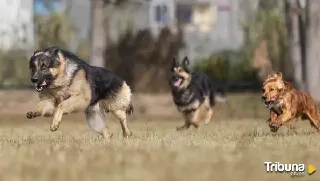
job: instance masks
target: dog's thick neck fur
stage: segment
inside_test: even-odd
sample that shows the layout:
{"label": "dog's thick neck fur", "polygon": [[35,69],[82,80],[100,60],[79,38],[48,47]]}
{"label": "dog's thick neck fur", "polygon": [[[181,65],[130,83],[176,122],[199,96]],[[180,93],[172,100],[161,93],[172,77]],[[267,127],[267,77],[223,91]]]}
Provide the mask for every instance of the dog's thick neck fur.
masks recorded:
{"label": "dog's thick neck fur", "polygon": [[281,111],[283,104],[283,99],[285,99],[288,95],[290,92],[295,90],[292,86],[290,82],[288,82],[281,80],[277,80],[278,82],[281,81],[280,83],[284,85],[284,88],[280,89],[281,91],[281,92],[278,98],[275,102],[271,109],[275,110],[278,114],[281,114],[282,110]]}
{"label": "dog's thick neck fur", "polygon": [[76,73],[79,69],[79,67],[76,63],[71,60],[67,61],[65,61],[65,65],[64,70],[65,73],[60,77],[56,78],[52,88],[56,88],[60,87],[69,86],[71,83],[72,85],[73,78]]}
{"label": "dog's thick neck fur", "polygon": [[190,90],[188,89],[190,88],[185,88],[187,89],[181,89],[177,91],[174,91],[173,89],[172,93],[174,96],[173,95],[174,101],[175,103],[180,104],[185,103],[189,103],[194,97],[194,93]]}

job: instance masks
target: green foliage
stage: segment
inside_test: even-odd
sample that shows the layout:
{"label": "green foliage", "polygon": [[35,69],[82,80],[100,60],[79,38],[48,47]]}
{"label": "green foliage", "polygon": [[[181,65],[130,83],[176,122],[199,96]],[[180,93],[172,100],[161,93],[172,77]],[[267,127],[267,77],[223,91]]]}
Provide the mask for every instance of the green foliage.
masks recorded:
{"label": "green foliage", "polygon": [[78,46],[76,50],[76,55],[77,55],[83,59],[85,60],[89,60],[90,52],[90,45],[88,41],[82,40],[84,41],[79,41]]}
{"label": "green foliage", "polygon": [[199,72],[203,72],[212,77],[223,80],[227,79],[229,76],[229,61],[224,59],[220,59],[220,58],[215,56],[207,59],[204,59],[199,61],[195,64],[194,71]]}
{"label": "green foliage", "polygon": [[45,48],[49,46],[55,45],[60,47],[63,48],[68,48],[70,45],[70,43],[74,37],[74,31],[75,29],[69,16],[67,13],[53,13],[52,15],[48,16],[45,17],[41,16],[35,18],[36,26],[36,32],[37,42],[38,48]]}
{"label": "green foliage", "polygon": [[272,67],[274,71],[284,71],[287,58],[287,38],[283,7],[281,6],[281,2],[274,0],[260,0],[257,11],[247,12],[249,16],[245,21],[241,22],[244,33],[244,47],[238,52],[226,51],[220,52],[207,59],[199,61],[195,66],[194,70],[207,73],[209,76],[225,80],[256,80],[257,76],[256,71],[252,69],[254,54],[254,52],[262,40],[266,40],[267,42],[268,55],[271,61]]}
{"label": "green foliage", "polygon": [[[66,48],[70,47],[70,42],[72,41],[74,34],[74,28],[69,17],[67,13],[54,13],[49,16],[35,17],[36,27],[36,37],[38,48],[45,48],[54,45],[58,46],[62,48]],[[0,86],[25,85],[29,85],[30,79],[28,61],[29,57],[27,56],[25,51],[16,50],[4,51],[0,51]]]}
{"label": "green foliage", "polygon": [[244,45],[245,45],[244,50],[247,54],[248,58],[252,60],[254,51],[257,47],[261,40],[267,40],[267,46],[269,55],[274,71],[282,71],[284,68],[284,62],[287,58],[287,40],[286,27],[283,8],[280,1],[274,0],[264,1],[266,0],[260,0],[258,10],[254,12],[255,18],[246,22],[242,22],[242,26],[244,31],[245,40]]}
{"label": "green foliage", "polygon": [[194,67],[194,71],[199,72],[203,72],[215,79],[224,80],[254,80],[256,79],[256,75],[244,53],[231,51],[224,51],[216,54],[212,56],[207,59],[205,59],[198,61],[197,62]]}
{"label": "green foliage", "polygon": [[22,85],[26,85],[29,84],[30,77],[29,72],[28,59],[23,52],[19,53],[17,53],[19,55],[14,55],[15,53],[5,52],[1,51],[0,54],[0,65],[1,63],[0,70],[0,86]]}

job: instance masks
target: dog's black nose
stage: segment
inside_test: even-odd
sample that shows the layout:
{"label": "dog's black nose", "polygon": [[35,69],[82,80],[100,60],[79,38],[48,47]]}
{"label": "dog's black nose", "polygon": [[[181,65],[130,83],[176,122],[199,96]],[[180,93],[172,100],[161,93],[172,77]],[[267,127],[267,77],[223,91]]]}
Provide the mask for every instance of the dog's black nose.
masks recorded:
{"label": "dog's black nose", "polygon": [[262,100],[266,100],[268,98],[266,96],[262,96]]}
{"label": "dog's black nose", "polygon": [[31,78],[31,82],[34,83],[36,83],[38,80],[38,78]]}

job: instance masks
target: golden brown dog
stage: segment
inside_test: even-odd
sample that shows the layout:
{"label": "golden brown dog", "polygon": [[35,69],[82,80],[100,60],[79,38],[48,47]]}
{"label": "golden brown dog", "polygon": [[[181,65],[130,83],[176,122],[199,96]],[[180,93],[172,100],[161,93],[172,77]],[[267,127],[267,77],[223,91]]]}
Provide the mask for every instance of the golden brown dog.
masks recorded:
{"label": "golden brown dog", "polygon": [[281,72],[267,76],[269,77],[264,81],[262,90],[263,94],[262,99],[270,111],[270,118],[269,127],[272,132],[276,132],[282,125],[290,123],[294,118],[305,118],[309,120],[312,126],[316,128],[319,134],[320,130],[319,115],[317,105],[313,98],[309,95],[307,93],[295,90],[290,83],[283,80]]}

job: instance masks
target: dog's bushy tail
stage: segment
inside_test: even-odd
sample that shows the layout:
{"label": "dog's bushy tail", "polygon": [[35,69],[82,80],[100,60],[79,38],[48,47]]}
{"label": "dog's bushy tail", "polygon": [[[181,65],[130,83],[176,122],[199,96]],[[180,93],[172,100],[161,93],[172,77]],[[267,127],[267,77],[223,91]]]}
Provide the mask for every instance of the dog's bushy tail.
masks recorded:
{"label": "dog's bushy tail", "polygon": [[134,107],[132,103],[130,101],[130,103],[126,110],[126,114],[128,115],[132,115],[134,112]]}
{"label": "dog's bushy tail", "polygon": [[225,92],[220,92],[218,90],[215,96],[215,101],[218,102],[225,102],[226,101],[226,97],[224,93]]}
{"label": "dog's bushy tail", "polygon": [[216,82],[217,87],[215,91],[215,96],[214,98],[216,102],[224,102],[228,99],[226,97],[227,91],[227,84],[217,83]]}

